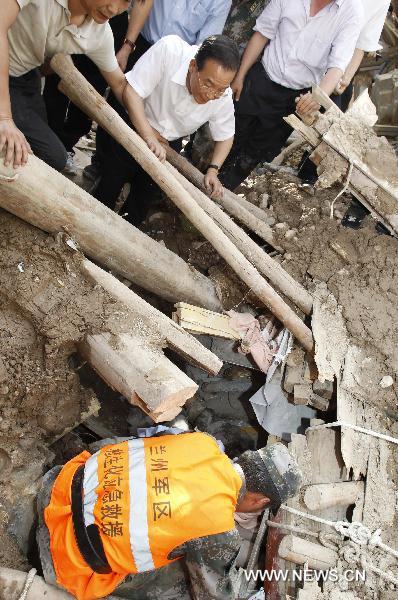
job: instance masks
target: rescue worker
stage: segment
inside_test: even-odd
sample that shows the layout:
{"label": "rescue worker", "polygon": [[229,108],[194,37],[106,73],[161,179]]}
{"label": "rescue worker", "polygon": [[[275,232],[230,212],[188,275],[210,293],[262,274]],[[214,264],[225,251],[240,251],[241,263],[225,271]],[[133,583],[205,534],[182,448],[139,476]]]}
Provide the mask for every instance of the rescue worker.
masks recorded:
{"label": "rescue worker", "polygon": [[[213,198],[220,196],[223,189],[218,177],[218,172],[231,149],[235,129],[234,108],[230,85],[239,66],[239,53],[236,44],[226,36],[218,35],[208,37],[200,46],[192,46],[177,36],[171,35],[159,40],[139,59],[132,70],[126,74],[127,85],[124,96],[130,107],[129,115],[120,115],[134,127],[157,157],[164,162],[166,154],[164,144],[169,142],[175,150],[181,150],[182,138],[194,132],[208,120],[215,144],[210,164],[204,177],[204,183]],[[146,216],[149,204],[153,199],[156,189],[150,177],[118,142],[111,138],[109,142],[106,162],[102,167],[100,180],[94,196],[113,210],[123,185],[128,182],[133,184],[124,209],[128,214],[127,220],[137,226]]]}
{"label": "rescue worker", "polygon": [[242,183],[259,162],[272,160],[280,151],[293,129],[282,118],[296,111],[302,116],[314,114],[320,108],[308,90],[315,82],[329,96],[340,80],[352,56],[362,23],[363,11],[360,0],[307,0],[303,1],[271,0],[257,19],[253,34],[244,52],[239,70],[231,86],[235,96],[236,130],[234,144],[220,175],[221,183],[232,190]]}
{"label": "rescue worker", "polygon": [[40,158],[57,170],[63,170],[67,161],[67,152],[61,141],[48,125],[45,107],[41,92],[41,81],[39,68],[59,52],[70,54],[85,54],[97,65],[107,83],[121,103],[126,81],[115,56],[113,35],[108,22],[110,18],[128,9],[131,0],[2,0],[0,4],[0,152],[5,148],[5,164],[17,167],[26,163],[31,150]]}
{"label": "rescue worker", "polygon": [[196,432],[132,439],[106,445],[93,455],[85,451],[61,467],[55,467],[45,476],[38,500],[39,525],[38,542],[45,580],[64,589],[80,600],[92,600],[113,594],[117,597],[139,600],[188,600],[192,598],[199,600],[232,600],[234,596],[231,583],[230,572],[240,545],[239,535],[234,526],[234,512],[253,513],[268,507],[274,509],[299,491],[301,475],[295,462],[284,445],[279,443],[254,451],[246,451],[233,464],[220,449],[215,439],[206,433]]}

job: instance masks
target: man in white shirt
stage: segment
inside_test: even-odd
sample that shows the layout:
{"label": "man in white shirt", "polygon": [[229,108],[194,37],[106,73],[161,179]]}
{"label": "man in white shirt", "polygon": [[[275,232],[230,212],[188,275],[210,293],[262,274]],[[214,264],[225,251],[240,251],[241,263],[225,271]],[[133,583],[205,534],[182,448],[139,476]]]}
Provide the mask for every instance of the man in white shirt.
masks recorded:
{"label": "man in white shirt", "polygon": [[347,108],[352,95],[352,85],[350,85],[354,76],[359,68],[365,53],[366,52],[375,52],[381,48],[380,43],[380,38],[390,4],[390,0],[362,0],[364,12],[364,22],[357,41],[354,53],[341,79],[335,89],[335,93],[339,95],[344,95],[343,103],[338,103],[344,113]]}
{"label": "man in white shirt", "polygon": [[[270,161],[277,155],[290,134],[291,128],[283,121],[283,117],[296,110],[303,114],[315,112],[318,107],[308,90],[316,82],[328,95],[332,93],[351,59],[362,22],[361,0],[272,0],[256,21],[255,31],[244,53],[239,71],[232,85],[236,101],[236,131],[234,147],[221,174],[221,180],[229,189],[235,189],[260,161]],[[256,62],[262,53],[262,62]]]}
{"label": "man in white shirt", "polygon": [[107,20],[129,8],[130,0],[2,0],[0,4],[0,150],[6,148],[5,165],[12,164],[16,167],[26,163],[30,149],[54,168],[62,170],[66,163],[67,156],[65,148],[57,136],[52,132],[47,123],[45,108],[41,95],[40,76],[38,68],[58,52],[69,54],[86,54],[98,67],[117,97],[121,99],[126,82],[115,57],[113,36]]}
{"label": "man in white shirt", "polygon": [[[128,84],[124,94],[125,102],[129,107],[129,116],[134,127],[157,157],[165,161],[166,152],[163,144],[169,142],[176,148],[181,148],[181,139],[194,132],[207,121],[215,143],[211,163],[204,177],[205,184],[212,196],[217,198],[222,192],[222,186],[218,178],[218,172],[232,147],[235,125],[233,100],[230,85],[239,67],[239,52],[236,44],[224,35],[208,37],[200,46],[191,46],[177,36],[166,36],[153,45],[140,59],[126,77]],[[145,217],[146,205],[153,193],[148,186],[151,181],[148,176],[121,146],[113,140],[113,149],[102,169],[101,176],[95,195],[100,201],[113,208],[125,182],[132,181],[132,189],[127,208],[129,222],[137,224]]]}

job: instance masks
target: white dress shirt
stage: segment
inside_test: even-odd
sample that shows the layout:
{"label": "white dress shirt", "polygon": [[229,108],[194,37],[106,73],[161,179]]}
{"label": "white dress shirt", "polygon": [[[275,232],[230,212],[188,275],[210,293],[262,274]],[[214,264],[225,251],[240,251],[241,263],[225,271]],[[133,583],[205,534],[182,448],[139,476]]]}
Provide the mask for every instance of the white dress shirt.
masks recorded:
{"label": "white dress shirt", "polygon": [[127,81],[144,101],[145,113],[150,124],[155,129],[168,141],[172,141],[195,132],[202,125],[208,121],[213,139],[217,141],[222,141],[230,138],[234,135],[235,123],[232,92],[229,87],[219,99],[211,100],[204,104],[198,104],[188,90],[186,81],[190,60],[195,57],[198,47],[190,45],[177,36],[165,36],[151,47],[137,62],[131,71],[126,74]]}
{"label": "white dress shirt", "polygon": [[20,11],[15,22],[8,31],[9,53],[9,74],[16,77],[20,76],[39,66],[59,52],[67,54],[86,54],[102,71],[111,72],[119,67],[115,56],[113,35],[109,23],[97,24],[93,19],[89,18],[79,27],[69,22],[71,14],[68,7],[68,0],[17,0],[20,7]]}
{"label": "white dress shirt", "polygon": [[366,52],[372,52],[381,48],[379,41],[386,17],[388,9],[390,4],[390,0],[362,0],[364,12],[364,24],[360,32],[356,47]]}
{"label": "white dress shirt", "polygon": [[161,38],[168,35],[177,35],[190,44],[199,44],[208,36],[222,33],[231,5],[231,0],[154,0],[153,6],[142,31],[143,37],[152,44],[156,42]]}
{"label": "white dress shirt", "polygon": [[310,0],[272,0],[256,21],[254,29],[270,40],[265,49],[262,60],[263,65],[269,77],[275,82],[292,89],[303,89],[319,82],[328,69],[336,67],[344,71],[352,57],[363,21],[362,0],[334,0],[314,16],[310,17]]}

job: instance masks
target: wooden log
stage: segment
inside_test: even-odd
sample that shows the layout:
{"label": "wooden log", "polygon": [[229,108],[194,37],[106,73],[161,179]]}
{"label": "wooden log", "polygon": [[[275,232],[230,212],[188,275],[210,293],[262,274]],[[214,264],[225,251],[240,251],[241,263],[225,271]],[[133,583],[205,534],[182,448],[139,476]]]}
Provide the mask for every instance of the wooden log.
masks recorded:
{"label": "wooden log", "polygon": [[310,485],[305,488],[303,499],[305,504],[310,511],[317,511],[336,506],[349,506],[357,503],[358,499],[364,495],[364,481],[346,481],[342,482]]}
{"label": "wooden log", "polygon": [[12,168],[6,168],[0,159],[0,206],[20,218],[43,230],[55,234],[65,229],[78,244],[83,252],[105,266],[140,286],[172,302],[183,300],[215,310],[220,310],[221,306],[212,283],[179,257],[131,225],[114,212],[95,199],[78,186],[56,171],[35,156],[30,155],[27,165],[17,172]]}
{"label": "wooden log", "polygon": [[[256,234],[274,248],[281,250],[276,244],[271,227],[252,213],[242,202],[237,200],[238,196],[232,192],[224,188],[224,192],[223,196],[215,201],[222,206],[227,212]],[[184,177],[207,196],[207,191],[204,185],[203,179],[203,175],[195,166],[190,163],[180,154],[176,152],[169,146],[167,149],[167,159]],[[267,214],[263,210],[264,216]]]}
{"label": "wooden log", "polygon": [[[7,600],[19,600],[23,597],[21,595],[24,589],[26,579],[28,574],[22,571],[0,567],[0,599]],[[26,596],[26,600],[42,600],[47,597],[50,600],[73,600],[73,596],[65,591],[46,583],[42,577],[36,575]],[[113,598],[109,596],[109,599]]]}
{"label": "wooden log", "polygon": [[272,284],[306,314],[310,314],[312,309],[312,297],[310,293],[290,276],[277,261],[272,258],[263,250],[226,214],[221,210],[219,206],[199,189],[189,181],[175,168],[167,164],[169,170],[190,194],[200,206],[217,224],[242,253],[256,268],[260,273],[269,279]]}
{"label": "wooden log", "polygon": [[130,403],[139,405],[156,422],[167,420],[170,413],[177,416],[186,400],[194,395],[198,388],[196,384],[164,355],[161,350],[137,335],[122,334],[115,336],[105,333],[86,336],[85,340],[79,345],[79,351],[82,355],[100,375],[112,389],[119,391]]}
{"label": "wooden log", "polygon": [[85,110],[124,147],[158,184],[175,204],[220,254],[243,281],[298,340],[306,350],[313,351],[313,339],[311,331],[286,303],[278,295],[273,289],[260,275],[250,262],[245,258],[208,215],[204,212],[163,164],[157,159],[144,142],[117,114],[74,67],[71,58],[57,54],[51,62],[52,67],[62,79],[60,89],[69,96],[72,101]]}
{"label": "wooden log", "polygon": [[284,559],[294,563],[303,565],[307,562],[310,569],[325,570],[335,567],[338,559],[338,554],[334,550],[316,543],[311,542],[293,535],[286,535],[282,540],[278,552],[279,556]]}
{"label": "wooden log", "polygon": [[153,307],[116,278],[88,260],[83,260],[82,269],[84,275],[103,288],[113,297],[129,308],[137,318],[137,323],[142,324],[153,332],[152,335],[157,335],[160,347],[167,347],[181,355],[184,359],[214,375],[218,373],[222,366],[222,361],[195,338],[164,314]]}
{"label": "wooden log", "polygon": [[305,139],[300,135],[299,138],[295,140],[285,148],[272,160],[272,164],[278,165],[282,165],[285,159],[289,157],[293,153],[307,143]]}

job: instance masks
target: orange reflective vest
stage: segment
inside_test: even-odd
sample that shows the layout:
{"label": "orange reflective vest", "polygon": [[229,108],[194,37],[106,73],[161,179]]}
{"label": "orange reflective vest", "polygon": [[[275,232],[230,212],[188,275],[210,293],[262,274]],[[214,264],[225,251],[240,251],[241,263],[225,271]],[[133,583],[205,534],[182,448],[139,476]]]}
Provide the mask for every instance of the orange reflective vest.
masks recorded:
{"label": "orange reflective vest", "polygon": [[[50,503],[45,510],[44,517],[50,533],[50,547],[58,584],[80,600],[93,600],[111,594],[127,575],[156,569],[172,562],[168,558],[170,552],[188,540],[228,531],[234,528],[234,511],[242,482],[227,456],[221,452],[214,439],[206,434],[195,433],[136,439],[105,447],[92,456],[87,452],[83,452],[65,465],[54,483]],[[93,571],[87,564],[80,553],[74,534],[71,505],[71,483],[76,470],[84,463],[84,522],[86,526],[97,524],[107,560],[112,570],[111,574],[100,574]]]}

